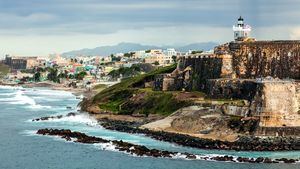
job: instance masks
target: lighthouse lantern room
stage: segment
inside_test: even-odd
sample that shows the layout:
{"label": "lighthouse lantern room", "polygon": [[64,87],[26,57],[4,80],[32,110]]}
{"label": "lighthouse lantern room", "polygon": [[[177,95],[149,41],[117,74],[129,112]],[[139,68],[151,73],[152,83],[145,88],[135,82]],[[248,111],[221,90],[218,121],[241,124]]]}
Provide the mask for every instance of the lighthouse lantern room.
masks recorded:
{"label": "lighthouse lantern room", "polygon": [[240,16],[238,19],[238,24],[233,26],[234,36],[235,41],[243,41],[249,38],[251,30],[251,26],[247,25],[244,24],[244,19]]}

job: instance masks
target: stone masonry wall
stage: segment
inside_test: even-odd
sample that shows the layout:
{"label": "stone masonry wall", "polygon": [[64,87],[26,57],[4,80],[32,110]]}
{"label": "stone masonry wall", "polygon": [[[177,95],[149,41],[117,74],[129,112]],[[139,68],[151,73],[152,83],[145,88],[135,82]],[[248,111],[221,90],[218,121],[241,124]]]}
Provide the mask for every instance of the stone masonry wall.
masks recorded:
{"label": "stone masonry wall", "polygon": [[193,72],[192,79],[192,90],[202,90],[205,88],[205,84],[207,79],[213,79],[220,78],[221,76],[222,63],[222,59],[220,58],[210,57],[212,58],[183,58],[182,63],[183,64],[182,67],[185,68],[189,66],[191,67]]}
{"label": "stone masonry wall", "polygon": [[287,126],[292,127],[300,127],[300,104],[299,99],[300,101],[299,93],[300,83],[288,81],[279,81],[277,82],[266,82],[260,83],[256,99],[253,103],[255,107],[255,111],[253,111],[260,119],[260,127],[283,127]]}
{"label": "stone masonry wall", "polygon": [[212,98],[219,99],[217,98],[234,99],[244,99],[250,101],[254,98],[255,94],[256,94],[257,84],[255,80],[239,79],[209,79],[206,84],[206,88],[205,90],[208,95]]}
{"label": "stone masonry wall", "polygon": [[254,78],[265,77],[269,76],[281,78],[281,79],[285,78],[300,79],[300,41],[256,41],[252,42],[233,42],[229,43],[227,48],[228,52],[232,55],[233,60],[232,61],[233,70],[237,78]]}

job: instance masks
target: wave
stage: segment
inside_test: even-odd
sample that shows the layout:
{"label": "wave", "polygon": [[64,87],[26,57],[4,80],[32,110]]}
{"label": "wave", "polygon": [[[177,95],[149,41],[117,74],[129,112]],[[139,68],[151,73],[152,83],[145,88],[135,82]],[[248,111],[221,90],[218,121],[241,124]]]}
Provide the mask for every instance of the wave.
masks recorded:
{"label": "wave", "polygon": [[16,92],[12,94],[16,96],[12,98],[2,98],[1,97],[0,102],[4,102],[10,104],[28,105],[29,105],[28,108],[35,109],[47,108],[51,108],[51,106],[44,106],[36,103],[35,100],[30,97],[29,97],[25,95],[24,96],[24,91],[19,90]]}
{"label": "wave", "polygon": [[17,93],[0,93],[0,96],[12,96],[16,94]]}
{"label": "wave", "polygon": [[0,85],[0,89],[10,89],[14,90],[25,89],[21,86],[6,86]]}
{"label": "wave", "polygon": [[62,97],[69,96],[67,97],[72,96],[74,95],[70,92],[66,91],[58,91],[58,90],[54,92],[53,90],[41,89],[37,89],[39,90],[34,89],[35,93],[40,96],[57,96]]}
{"label": "wave", "polygon": [[42,122],[67,122],[76,123],[85,124],[89,126],[97,127],[101,127],[100,126],[97,121],[97,120],[91,117],[87,114],[77,114],[79,115],[71,116],[65,116],[61,118],[50,118],[49,120],[45,121]]}

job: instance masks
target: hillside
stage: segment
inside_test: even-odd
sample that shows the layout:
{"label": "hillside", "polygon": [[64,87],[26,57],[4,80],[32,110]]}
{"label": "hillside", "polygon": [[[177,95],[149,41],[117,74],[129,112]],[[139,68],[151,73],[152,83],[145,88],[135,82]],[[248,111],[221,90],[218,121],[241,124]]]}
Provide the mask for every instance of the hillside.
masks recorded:
{"label": "hillside", "polygon": [[166,67],[157,69],[148,73],[140,75],[126,79],[119,83],[104,90],[97,94],[90,100],[85,100],[81,103],[81,107],[86,111],[94,113],[99,112],[111,112],[117,114],[131,115],[134,114],[142,114],[148,116],[149,114],[153,114],[168,115],[180,108],[186,106],[186,101],[176,100],[176,92],[171,92],[153,91],[149,88],[143,88],[144,83],[148,81],[152,81],[155,75],[163,73],[169,73],[173,71],[176,67],[176,65]]}
{"label": "hillside", "polygon": [[1,78],[8,73],[9,73],[9,67],[6,65],[2,63],[0,63],[0,78]]}

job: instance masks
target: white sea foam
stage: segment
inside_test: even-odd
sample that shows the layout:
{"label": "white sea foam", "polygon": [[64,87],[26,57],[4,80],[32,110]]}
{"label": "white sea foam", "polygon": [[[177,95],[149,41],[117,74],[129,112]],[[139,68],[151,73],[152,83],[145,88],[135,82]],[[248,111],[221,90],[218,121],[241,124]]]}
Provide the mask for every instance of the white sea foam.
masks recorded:
{"label": "white sea foam", "polygon": [[54,92],[53,90],[49,90],[43,89],[41,90],[35,90],[36,93],[40,96],[49,96],[64,97],[69,97],[74,95],[70,92],[64,91],[56,91]]}
{"label": "white sea foam", "polygon": [[0,96],[12,96],[16,94],[17,93],[0,93]]}
{"label": "white sea foam", "polygon": [[1,97],[0,102],[5,102],[9,104],[16,104],[25,105],[29,105],[28,108],[35,109],[47,108],[51,108],[51,106],[44,106],[36,103],[34,99],[28,96],[24,95],[24,91],[18,90],[18,91],[14,93],[15,97],[9,98],[2,98]]}
{"label": "white sea foam", "polygon": [[47,121],[50,122],[64,122],[79,123],[86,124],[90,126],[99,126],[96,119],[95,119],[91,117],[87,114],[77,114],[79,115],[71,116],[66,116],[59,119],[57,118],[52,118]]}
{"label": "white sea foam", "polygon": [[19,86],[4,86],[0,85],[0,89],[10,89],[14,90],[23,89],[23,87]]}
{"label": "white sea foam", "polygon": [[35,130],[25,130],[20,133],[23,135],[28,136],[32,136],[37,135]]}
{"label": "white sea foam", "polygon": [[119,151],[115,148],[117,147],[111,143],[113,142],[110,142],[106,143],[95,143],[94,145],[95,147],[100,149],[102,150],[115,151]]}

